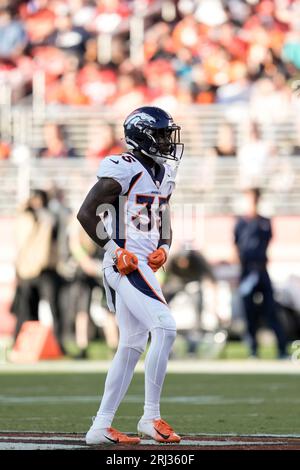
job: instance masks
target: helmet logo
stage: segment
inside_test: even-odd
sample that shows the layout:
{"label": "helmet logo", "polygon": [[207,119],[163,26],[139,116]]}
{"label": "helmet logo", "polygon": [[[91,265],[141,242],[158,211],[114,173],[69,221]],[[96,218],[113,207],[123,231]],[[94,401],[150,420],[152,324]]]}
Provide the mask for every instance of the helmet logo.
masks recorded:
{"label": "helmet logo", "polygon": [[127,126],[130,125],[138,127],[138,124],[143,123],[147,123],[152,124],[150,123],[155,123],[155,118],[154,118],[148,114],[143,112],[140,113],[132,115],[134,116],[129,116],[125,122],[124,124]]}

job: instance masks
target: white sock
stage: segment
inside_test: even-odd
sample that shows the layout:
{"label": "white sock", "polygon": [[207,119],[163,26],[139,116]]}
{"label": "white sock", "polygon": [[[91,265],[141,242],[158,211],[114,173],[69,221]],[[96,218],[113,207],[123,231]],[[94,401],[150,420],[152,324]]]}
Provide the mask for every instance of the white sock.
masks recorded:
{"label": "white sock", "polygon": [[110,427],[119,405],[127,391],[132,378],[135,367],[141,354],[140,352],[127,346],[119,345],[119,346],[108,372],[106,379],[104,392],[99,410],[93,424],[98,429],[106,429]]}
{"label": "white sock", "polygon": [[151,331],[151,342],[149,350],[146,357],[145,366],[145,398],[144,413],[142,419],[147,420],[160,419],[160,400],[161,392],[166,372],[169,355],[176,336],[176,330],[169,330],[161,328],[156,328]]}

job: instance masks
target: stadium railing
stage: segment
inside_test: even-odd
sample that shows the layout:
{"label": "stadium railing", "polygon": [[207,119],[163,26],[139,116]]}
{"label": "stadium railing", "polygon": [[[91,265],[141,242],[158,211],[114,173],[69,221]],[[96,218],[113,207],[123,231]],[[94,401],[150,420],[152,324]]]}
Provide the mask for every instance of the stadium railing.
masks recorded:
{"label": "stadium railing", "polygon": [[[21,202],[25,200],[29,193],[30,188],[40,188],[49,189],[52,185],[64,189],[67,203],[74,211],[78,208],[90,186],[94,183],[98,162],[89,161],[84,158],[71,159],[51,160],[33,159],[18,166],[10,161],[0,162],[0,215],[14,215],[17,208]],[[239,183],[238,168],[235,158],[217,159],[211,175],[207,175],[207,170],[199,164],[199,158],[192,156],[183,160],[178,175],[177,185],[173,199],[173,203],[185,203],[202,204],[206,214],[231,214],[237,211]],[[273,185],[272,182],[275,177],[276,182],[281,175],[271,170],[265,174],[261,185],[264,189],[264,201],[270,213],[283,214],[298,214],[300,202],[300,163],[299,159],[289,158],[290,168],[293,179],[292,186],[286,187]]]}
{"label": "stadium railing", "polygon": [[[33,187],[47,188],[54,184],[65,189],[67,200],[74,210],[78,206],[89,186],[93,183],[98,162],[84,158],[90,137],[98,132],[97,126],[102,123],[110,123],[116,126],[117,134],[121,137],[123,117],[117,114],[116,110],[85,107],[50,106],[37,112],[30,106],[15,106],[9,110],[0,106],[0,117],[1,135],[9,140],[18,157],[0,162],[0,214],[13,214],[18,205],[29,193],[29,189]],[[198,202],[203,204],[207,213],[235,213],[237,192],[240,187],[238,162],[236,158],[210,158],[205,151],[216,145],[216,138],[219,125],[225,121],[231,122],[234,128],[238,148],[245,140],[245,127],[250,117],[246,109],[234,111],[233,107],[213,105],[182,107],[175,115],[176,120],[183,126],[183,139],[185,143],[185,154],[178,176],[178,182],[173,201]],[[270,210],[280,214],[297,214],[300,201],[300,163],[297,157],[289,157],[289,150],[297,139],[297,128],[296,109],[291,107],[289,115],[281,122],[274,121],[262,124],[261,128],[265,139],[275,145],[280,156],[275,166],[271,164],[262,176],[260,184],[265,190],[264,199]],[[73,159],[45,160],[35,158],[36,151],[43,146],[43,125],[49,121],[64,125],[69,145],[75,148],[80,158]],[[30,157],[26,159],[26,148]],[[285,174],[280,170],[283,164]]]}

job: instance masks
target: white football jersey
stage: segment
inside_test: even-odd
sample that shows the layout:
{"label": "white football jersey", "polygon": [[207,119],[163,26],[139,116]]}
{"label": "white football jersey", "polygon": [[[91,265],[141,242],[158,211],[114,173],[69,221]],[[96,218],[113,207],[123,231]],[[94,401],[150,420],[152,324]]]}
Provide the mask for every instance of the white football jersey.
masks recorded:
{"label": "white football jersey", "polygon": [[[129,153],[107,156],[101,163],[97,173],[98,178],[106,177],[114,179],[121,185],[122,191],[114,206],[112,211],[105,212],[104,223],[109,236],[121,247],[125,248],[135,254],[141,262],[147,262],[147,258],[150,253],[157,249],[161,234],[161,223],[164,205],[167,204],[175,185],[174,172],[171,166],[165,163],[159,165],[159,170],[153,176],[153,170],[136,156]],[[114,264],[110,255],[105,253],[103,264],[104,268]]]}

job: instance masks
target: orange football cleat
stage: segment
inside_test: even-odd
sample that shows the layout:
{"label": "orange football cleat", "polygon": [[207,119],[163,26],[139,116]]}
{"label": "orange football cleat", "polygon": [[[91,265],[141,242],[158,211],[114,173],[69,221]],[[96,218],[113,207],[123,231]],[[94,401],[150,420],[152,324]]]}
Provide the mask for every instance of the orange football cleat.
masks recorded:
{"label": "orange football cleat", "polygon": [[180,443],[181,437],[175,433],[173,429],[167,422],[162,419],[157,419],[155,420],[141,420],[138,424],[138,432],[140,436],[146,435],[151,437],[158,442],[165,443]]}
{"label": "orange football cleat", "polygon": [[140,438],[138,437],[131,437],[113,428],[108,428],[108,433],[111,440],[115,441],[115,443],[124,444],[139,444],[140,442]]}
{"label": "orange football cleat", "polygon": [[113,428],[109,428],[105,429],[98,428],[93,425],[88,432],[86,436],[86,442],[88,445],[111,444],[119,444],[134,445],[140,443],[140,438],[136,437],[130,437],[123,433]]}

